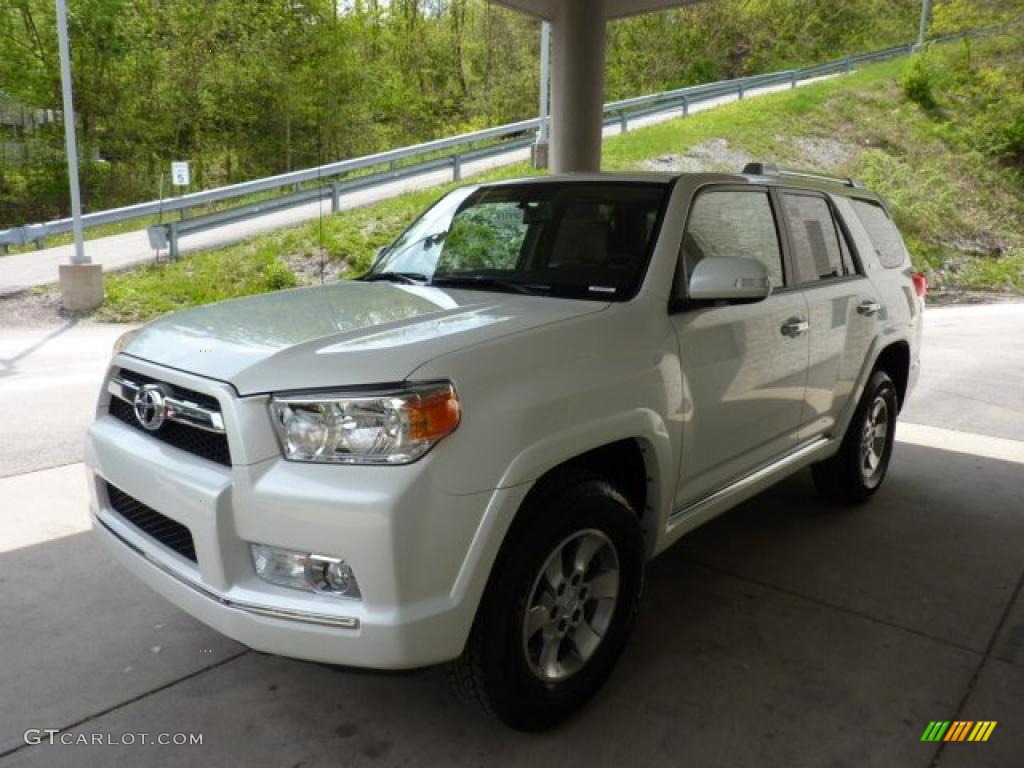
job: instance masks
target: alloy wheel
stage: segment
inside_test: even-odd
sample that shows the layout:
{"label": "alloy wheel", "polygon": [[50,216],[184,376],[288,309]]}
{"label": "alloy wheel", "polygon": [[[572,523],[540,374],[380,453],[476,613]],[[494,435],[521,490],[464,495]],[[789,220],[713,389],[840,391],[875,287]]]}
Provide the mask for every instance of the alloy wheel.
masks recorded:
{"label": "alloy wheel", "polygon": [[523,647],[528,665],[535,676],[545,682],[559,682],[569,678],[583,668],[596,652],[611,624],[618,600],[620,584],[619,558],[614,545],[608,537],[599,530],[590,529],[577,532],[560,543],[550,554],[534,581],[523,620]]}

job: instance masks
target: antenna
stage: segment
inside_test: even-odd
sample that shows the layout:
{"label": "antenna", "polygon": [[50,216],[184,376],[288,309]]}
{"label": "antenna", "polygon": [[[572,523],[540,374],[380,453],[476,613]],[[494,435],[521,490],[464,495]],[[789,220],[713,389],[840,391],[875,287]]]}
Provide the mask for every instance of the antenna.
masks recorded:
{"label": "antenna", "polygon": [[[322,100],[318,100],[317,118],[318,126],[317,169],[318,205],[318,248],[320,279],[321,286],[325,285],[326,261],[326,253],[324,241],[323,187],[322,182],[322,168],[324,164],[323,139],[323,107]],[[321,94],[325,93],[324,83],[321,76]]]}

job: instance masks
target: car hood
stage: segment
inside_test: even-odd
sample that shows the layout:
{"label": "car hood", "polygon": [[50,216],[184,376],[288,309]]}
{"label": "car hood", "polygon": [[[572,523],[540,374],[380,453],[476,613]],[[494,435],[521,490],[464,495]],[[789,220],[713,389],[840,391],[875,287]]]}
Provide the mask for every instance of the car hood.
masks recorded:
{"label": "car hood", "polygon": [[140,328],[121,351],[126,355],[232,384],[241,395],[273,391],[389,383],[401,381],[426,362],[448,352],[503,336],[605,309],[608,303],[488,292],[381,283],[343,282],[334,284],[259,295],[227,301],[169,315]]}

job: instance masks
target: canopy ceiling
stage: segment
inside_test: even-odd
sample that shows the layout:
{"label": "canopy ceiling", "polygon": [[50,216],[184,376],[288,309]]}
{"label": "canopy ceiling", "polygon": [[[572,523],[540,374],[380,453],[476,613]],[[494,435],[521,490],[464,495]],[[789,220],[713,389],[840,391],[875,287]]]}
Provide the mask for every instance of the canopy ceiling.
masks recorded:
{"label": "canopy ceiling", "polygon": [[[604,0],[604,14],[607,19],[614,19],[648,12],[693,5],[706,0]],[[552,20],[557,6],[562,0],[491,0],[499,4],[547,20]]]}

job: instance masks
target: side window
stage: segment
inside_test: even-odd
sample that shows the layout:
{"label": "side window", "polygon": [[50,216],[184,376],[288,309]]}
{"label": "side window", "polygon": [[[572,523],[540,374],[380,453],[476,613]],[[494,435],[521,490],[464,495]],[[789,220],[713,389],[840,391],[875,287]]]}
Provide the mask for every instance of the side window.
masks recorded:
{"label": "side window", "polygon": [[887,268],[897,268],[904,265],[906,258],[906,251],[902,240],[895,226],[882,206],[876,203],[863,200],[851,199],[850,203],[859,220],[867,232],[881,264]]}
{"label": "side window", "polygon": [[760,190],[742,191],[713,191],[702,192],[693,205],[684,236],[682,250],[687,276],[691,275],[695,266],[701,259],[719,257],[743,257],[756,259],[765,265],[772,284],[775,288],[783,287],[783,269],[777,229],[768,193]]}
{"label": "side window", "polygon": [[839,235],[829,207],[825,199],[821,196],[787,192],[782,195],[784,213],[791,238],[794,275],[796,284],[805,284],[844,276],[848,274],[847,267],[848,259],[844,260],[840,245]]}

